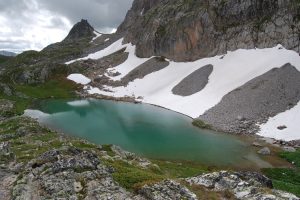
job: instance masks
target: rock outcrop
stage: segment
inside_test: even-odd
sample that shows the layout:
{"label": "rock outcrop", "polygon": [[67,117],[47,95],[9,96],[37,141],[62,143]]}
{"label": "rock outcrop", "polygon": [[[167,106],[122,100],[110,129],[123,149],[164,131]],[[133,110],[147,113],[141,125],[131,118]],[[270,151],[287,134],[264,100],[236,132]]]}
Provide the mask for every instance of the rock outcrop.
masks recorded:
{"label": "rock outcrop", "polygon": [[165,181],[151,185],[147,185],[142,188],[139,192],[140,193],[147,199],[156,200],[179,200],[183,199],[194,200],[198,200],[197,196],[184,186],[177,182],[170,180],[165,180]]}
{"label": "rock outcrop", "polygon": [[297,196],[280,191],[271,189],[273,188],[271,180],[264,176],[257,173],[251,172],[239,172],[233,173],[225,171],[219,171],[221,172],[216,172],[202,175],[195,177],[185,179],[190,185],[203,186],[211,190],[218,191],[229,191],[234,195],[236,199],[254,199],[261,200],[259,199],[280,200],[298,200]]}
{"label": "rock outcrop", "polygon": [[135,0],[131,9],[128,13],[125,20],[118,28],[118,33],[125,33],[125,38],[124,42],[131,42],[137,46],[136,53],[139,57],[162,56],[170,58],[176,61],[190,61],[205,57],[213,56],[217,54],[223,54],[231,50],[235,50],[241,48],[263,48],[272,47],[281,44],[286,48],[295,50],[299,52],[300,26],[300,3],[296,0],[247,0],[243,1],[237,0],[203,0],[199,1],[193,0],[186,1],[182,0]]}

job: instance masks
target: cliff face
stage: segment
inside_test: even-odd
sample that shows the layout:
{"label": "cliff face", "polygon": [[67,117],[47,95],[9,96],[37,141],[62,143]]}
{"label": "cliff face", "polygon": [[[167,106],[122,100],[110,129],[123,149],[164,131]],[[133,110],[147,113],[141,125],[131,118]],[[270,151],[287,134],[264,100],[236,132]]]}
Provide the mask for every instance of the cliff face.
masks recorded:
{"label": "cliff face", "polygon": [[125,42],[131,42],[137,46],[136,53],[139,57],[148,57],[154,55],[159,55],[167,57],[177,61],[189,61],[218,54],[222,54],[230,50],[235,50],[239,48],[261,48],[272,47],[280,43],[286,48],[299,51],[300,25],[300,4],[299,0],[201,0],[135,0],[131,9],[128,13],[124,21],[118,29],[118,33],[125,33]]}

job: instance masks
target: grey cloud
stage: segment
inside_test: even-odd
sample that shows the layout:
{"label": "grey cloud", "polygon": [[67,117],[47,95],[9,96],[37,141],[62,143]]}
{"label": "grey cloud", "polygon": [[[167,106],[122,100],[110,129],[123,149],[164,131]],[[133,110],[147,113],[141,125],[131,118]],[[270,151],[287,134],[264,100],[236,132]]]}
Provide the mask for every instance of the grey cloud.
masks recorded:
{"label": "grey cloud", "polygon": [[[32,34],[32,27],[39,27],[49,29],[53,29],[67,33],[71,27],[69,27],[82,19],[87,19],[95,29],[101,32],[108,32],[117,27],[121,23],[125,16],[127,11],[131,6],[133,0],[0,0],[0,26],[4,27],[1,23],[1,18],[5,20],[4,26],[12,30],[8,33],[0,31],[0,38],[6,41],[0,41],[0,49],[15,49],[19,50],[28,49],[34,46],[34,47],[41,48],[45,46],[45,41],[39,41],[39,37],[35,42],[29,39],[24,37]],[[36,16],[44,16],[48,18],[47,23],[39,22]],[[11,38],[20,38],[17,40]],[[50,34],[49,37],[53,37]]]}
{"label": "grey cloud", "polygon": [[59,0],[39,0],[39,5],[43,8],[51,10],[54,12],[64,16],[70,20],[72,24],[76,23],[82,19],[87,19],[91,24],[95,28],[100,31],[102,31],[108,28],[115,28],[121,23],[125,16],[127,11],[130,7],[133,0],[63,0],[65,1]]}

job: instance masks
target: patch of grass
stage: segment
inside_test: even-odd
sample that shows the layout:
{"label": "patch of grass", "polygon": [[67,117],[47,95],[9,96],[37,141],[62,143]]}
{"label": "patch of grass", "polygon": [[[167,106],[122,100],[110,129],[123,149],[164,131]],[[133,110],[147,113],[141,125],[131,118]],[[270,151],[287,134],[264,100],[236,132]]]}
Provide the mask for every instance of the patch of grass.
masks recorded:
{"label": "patch of grass", "polygon": [[52,148],[56,148],[56,149],[61,147],[65,144],[64,143],[58,140],[56,140],[49,142],[49,143]]}
{"label": "patch of grass", "polygon": [[300,168],[300,149],[299,149],[295,152],[283,152],[279,154],[280,156],[281,157],[287,160],[288,162],[293,163],[299,168]]}
{"label": "patch of grass", "polygon": [[264,174],[268,177],[272,179],[274,188],[292,193],[298,196],[300,196],[300,151],[299,149],[295,152],[280,152],[279,155],[281,157],[292,163],[297,167],[293,169],[287,168],[272,168],[264,169],[262,170]]}
{"label": "patch of grass", "polygon": [[11,57],[0,55],[0,64],[4,63],[11,59]]}
{"label": "patch of grass", "polygon": [[47,142],[51,141],[56,138],[57,138],[57,134],[52,132],[50,132],[43,134],[39,134],[31,136],[30,138],[34,141],[38,141]]}
{"label": "patch of grass", "polygon": [[102,146],[101,150],[106,151],[108,155],[113,157],[114,155],[115,157],[115,153],[112,151],[111,146],[113,145],[102,145]]}
{"label": "patch of grass", "polygon": [[212,126],[208,124],[207,124],[201,120],[199,119],[194,119],[192,123],[194,126],[204,129],[212,129]]}
{"label": "patch of grass", "polygon": [[207,167],[202,165],[198,165],[194,163],[190,162],[179,163],[175,162],[161,161],[151,161],[154,163],[158,165],[162,173],[166,175],[171,178],[184,178],[189,177],[196,176],[209,171]]}
{"label": "patch of grass", "polygon": [[78,140],[74,140],[76,141],[72,141],[72,145],[78,148],[83,149],[92,149],[97,148],[97,145],[93,144]]}
{"label": "patch of grass", "polygon": [[279,168],[269,168],[267,169],[263,169],[263,173],[267,176],[272,179],[274,188],[292,193],[298,196],[300,196],[300,170],[298,169],[289,169],[283,168],[285,169]]}
{"label": "patch of grass", "polygon": [[78,87],[76,84],[68,80],[63,77],[56,77],[56,78],[48,81],[42,84],[36,85],[11,85],[15,93],[19,93],[25,95],[24,97],[15,95],[7,96],[0,92],[0,98],[10,100],[15,103],[14,109],[10,115],[19,115],[23,114],[24,110],[30,107],[36,99],[42,100],[40,99],[55,98],[59,99],[66,98],[75,98],[76,96],[75,92]]}
{"label": "patch of grass", "polygon": [[300,195],[300,185],[297,185],[283,181],[274,180],[273,182],[273,186],[277,189],[289,192],[294,194],[299,197]]}
{"label": "patch of grass", "polygon": [[44,99],[45,98],[71,98],[75,97],[75,96],[74,92],[77,88],[76,84],[61,77],[58,77],[58,78],[50,80],[43,84],[35,85],[17,85],[15,86],[17,91],[21,92],[29,97],[34,98]]}
{"label": "patch of grass", "polygon": [[30,50],[31,51],[26,51],[18,55],[12,59],[10,59],[9,64],[8,62],[9,66],[15,66],[27,64],[34,62],[35,59],[36,61],[39,57],[39,53],[38,51]]}
{"label": "patch of grass", "polygon": [[144,169],[142,169],[133,165],[131,165],[125,162],[120,161],[110,162],[107,164],[111,166],[115,169],[115,172],[113,173],[113,177],[115,181],[116,181],[123,187],[130,190],[137,190],[144,185],[150,182],[157,182],[167,177],[155,173],[150,170]]}

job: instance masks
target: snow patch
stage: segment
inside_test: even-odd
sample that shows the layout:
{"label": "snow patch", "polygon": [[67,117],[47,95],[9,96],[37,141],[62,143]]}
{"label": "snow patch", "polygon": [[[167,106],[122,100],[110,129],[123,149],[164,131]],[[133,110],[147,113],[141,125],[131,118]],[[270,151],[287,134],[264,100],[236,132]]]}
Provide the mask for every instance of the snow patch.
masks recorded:
{"label": "snow patch", "polygon": [[98,38],[98,37],[102,36],[102,34],[96,31],[94,31],[95,36],[96,35],[91,41],[92,42]]}
{"label": "snow patch", "polygon": [[66,78],[73,81],[79,84],[85,85],[91,82],[91,79],[90,79],[85,76],[81,74],[71,74]]}
{"label": "snow patch", "polygon": [[[261,129],[258,134],[259,135],[272,138],[279,140],[287,140],[287,141],[300,139],[300,128],[299,124],[300,116],[300,102],[298,102],[298,104],[292,108],[269,119],[266,123],[261,125],[260,127]],[[279,130],[278,127],[283,125],[288,127],[282,130]]]}
{"label": "snow patch", "polygon": [[69,61],[64,64],[66,64],[68,65],[73,63],[77,61],[84,60],[92,59],[96,60],[109,55],[117,51],[118,51],[127,46],[122,44],[123,38],[118,40],[106,48],[97,52],[88,55],[88,56]]}
{"label": "snow patch", "polygon": [[[140,65],[149,60],[152,58],[140,58],[135,55],[135,52],[136,48],[134,45],[130,44],[125,44],[126,48],[125,52],[128,52],[129,54],[127,60],[121,64],[113,68],[111,68],[107,69],[108,73],[104,74],[107,76],[111,79],[117,81],[115,80],[119,80],[125,76],[131,71]],[[110,76],[111,72],[112,74],[114,72],[118,72],[121,74],[117,76]]]}

